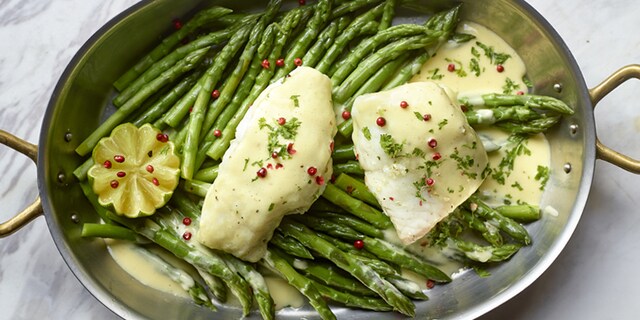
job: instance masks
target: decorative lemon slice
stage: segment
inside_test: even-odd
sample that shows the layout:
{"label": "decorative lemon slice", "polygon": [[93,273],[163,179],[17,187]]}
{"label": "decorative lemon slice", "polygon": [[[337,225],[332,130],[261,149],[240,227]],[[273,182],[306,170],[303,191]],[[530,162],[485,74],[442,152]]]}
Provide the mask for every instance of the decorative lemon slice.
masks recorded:
{"label": "decorative lemon slice", "polygon": [[175,153],[175,145],[169,141],[167,135],[147,123],[139,128],[132,124],[126,123],[114,128],[110,136],[101,139],[94,149],[92,155],[95,165],[87,172],[94,191],[98,196],[101,205],[112,207],[117,214],[132,218],[151,215],[168,201],[178,184],[180,160]]}

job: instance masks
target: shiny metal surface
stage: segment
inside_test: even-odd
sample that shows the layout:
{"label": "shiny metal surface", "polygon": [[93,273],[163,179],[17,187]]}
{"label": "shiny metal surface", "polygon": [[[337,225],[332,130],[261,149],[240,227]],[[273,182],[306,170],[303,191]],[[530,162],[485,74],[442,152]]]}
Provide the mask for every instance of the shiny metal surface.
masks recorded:
{"label": "shiny metal surface", "polygon": [[[81,223],[98,220],[70,174],[80,161],[73,151],[77,144],[96,127],[113,93],[111,84],[140,54],[153,47],[160,35],[168,32],[165,21],[187,15],[204,1],[156,1],[142,2],[118,16],[89,40],[72,61],[57,85],[44,118],[39,144],[38,169],[40,192],[47,222],[57,247],[72,271],[96,298],[123,318],[131,319],[144,318],[165,319],[170,318],[197,319],[212,318],[239,318],[239,310],[225,307],[215,314],[196,306],[190,301],[159,292],[139,284],[114,263],[101,240],[89,241],[80,237]],[[595,132],[590,95],[573,58],[552,28],[523,1],[498,1],[466,1],[463,13],[464,18],[483,24],[496,32],[515,48],[528,66],[530,78],[535,85],[535,92],[559,97],[577,110],[576,114],[565,121],[549,134],[552,153],[551,176],[542,206],[551,206],[558,212],[557,216],[545,213],[544,218],[528,227],[535,244],[522,250],[509,262],[491,269],[492,277],[481,278],[467,271],[450,284],[437,287],[429,292],[430,300],[417,304],[418,318],[474,318],[494,308],[515,295],[536,279],[555,259],[570,237],[581,215],[591,183],[595,158]],[[342,319],[397,319],[400,315],[363,312],[337,308],[336,315]],[[317,318],[312,310],[307,308],[299,310],[283,310],[279,314],[282,318],[297,319],[301,317]],[[242,11],[264,7],[264,2],[239,3],[231,1],[216,2]],[[416,19],[422,14],[405,12],[403,18]],[[564,169],[568,163],[572,169],[568,174]],[[75,139],[64,139],[71,132]],[[256,312],[251,318],[260,317]]]}

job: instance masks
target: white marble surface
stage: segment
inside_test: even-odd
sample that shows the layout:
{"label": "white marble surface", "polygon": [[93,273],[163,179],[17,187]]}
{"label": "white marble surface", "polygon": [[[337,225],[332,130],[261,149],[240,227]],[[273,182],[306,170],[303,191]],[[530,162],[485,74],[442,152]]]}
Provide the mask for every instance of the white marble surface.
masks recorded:
{"label": "white marble surface", "polygon": [[[488,319],[634,319],[640,315],[640,278],[636,270],[640,262],[640,198],[637,191],[640,187],[640,178],[603,162],[597,162],[594,185],[584,215],[567,247],[553,265],[531,286],[515,298],[483,318]],[[56,81],[76,51],[102,24],[137,1],[130,0],[106,1],[62,0],[2,0],[0,7],[0,128],[37,144],[43,113]],[[59,254],[41,217],[12,236],[0,240],[0,319],[112,319],[118,318],[90,295],[71,273]],[[619,67],[627,64],[640,63],[640,1],[630,0],[559,1],[529,0],[531,4],[556,28],[574,54],[589,87],[594,86]],[[639,82],[630,81],[601,102],[596,114],[598,132],[603,142],[640,159],[640,105],[637,98]],[[5,220],[32,201],[37,195],[35,166],[26,158],[0,145],[0,167],[3,173],[0,185],[0,220]]]}

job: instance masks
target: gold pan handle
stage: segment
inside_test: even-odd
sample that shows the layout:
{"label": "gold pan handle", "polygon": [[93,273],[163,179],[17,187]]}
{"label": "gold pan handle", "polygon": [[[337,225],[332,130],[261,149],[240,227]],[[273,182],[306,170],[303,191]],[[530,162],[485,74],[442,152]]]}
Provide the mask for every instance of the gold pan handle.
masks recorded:
{"label": "gold pan handle", "polygon": [[[595,87],[589,90],[592,103],[595,108],[600,100],[623,83],[632,78],[640,79],[640,65],[636,64],[626,66],[615,72],[601,83]],[[596,154],[597,158],[608,162],[630,172],[638,174],[640,173],[640,161],[620,153],[602,144],[596,134]]]}
{"label": "gold pan handle", "polygon": [[[18,230],[43,213],[40,197],[39,196],[36,200],[21,212],[16,215],[5,222],[0,223],[0,238],[7,236]],[[1,143],[29,157],[35,163],[37,163],[37,146],[19,138],[0,129],[0,143]]]}

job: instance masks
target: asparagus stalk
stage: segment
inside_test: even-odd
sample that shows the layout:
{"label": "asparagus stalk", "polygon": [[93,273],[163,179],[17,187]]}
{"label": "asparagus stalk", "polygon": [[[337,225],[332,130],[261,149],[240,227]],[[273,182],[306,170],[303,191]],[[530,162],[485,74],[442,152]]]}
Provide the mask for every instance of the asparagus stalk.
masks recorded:
{"label": "asparagus stalk", "polygon": [[347,226],[361,233],[371,237],[380,238],[384,237],[383,231],[364,221],[350,215],[341,214],[330,212],[311,212],[307,214],[321,218],[327,219],[335,223],[342,225]]}
{"label": "asparagus stalk", "polygon": [[285,63],[283,67],[278,70],[274,78],[277,79],[281,78],[295,68],[294,60],[297,58],[302,58],[312,42],[317,36],[328,20],[331,14],[331,10],[333,2],[332,0],[319,0],[317,4],[314,7],[314,13],[306,27],[296,43],[288,50],[284,59]]}
{"label": "asparagus stalk", "polygon": [[156,269],[166,275],[172,280],[178,284],[187,291],[196,304],[204,306],[212,310],[217,311],[217,309],[208,297],[206,289],[199,283],[193,279],[191,275],[185,271],[172,265],[152,252],[142,247],[135,247],[137,251],[141,253],[145,258],[153,262],[152,265],[156,266]]}
{"label": "asparagus stalk", "polygon": [[322,296],[333,301],[344,304],[345,306],[372,310],[377,311],[391,311],[394,309],[383,300],[378,298],[366,296],[362,296],[334,289],[326,285],[324,285],[313,279],[309,279]]}
{"label": "asparagus stalk", "polygon": [[270,294],[266,283],[262,275],[258,272],[249,264],[232,256],[227,254],[226,257],[226,261],[237,270],[248,283],[251,286],[255,300],[257,303],[263,319],[274,319],[275,317],[274,301]]}
{"label": "asparagus stalk", "polygon": [[195,173],[194,178],[196,180],[197,180],[209,183],[213,183],[213,181],[217,178],[219,166],[218,165],[214,165],[209,167],[201,169],[199,171]]}
{"label": "asparagus stalk", "polygon": [[398,2],[398,0],[386,0],[385,2],[383,15],[379,26],[379,31],[382,31],[387,29],[390,27],[395,14],[396,7]]}
{"label": "asparagus stalk", "polygon": [[88,137],[75,149],[76,153],[81,156],[84,156],[91,152],[100,139],[108,134],[128,116],[138,108],[143,102],[147,98],[164,86],[172,82],[179,77],[197,66],[207,51],[207,49],[201,49],[193,52],[177,63],[171,68],[164,72],[159,76],[138,92],[104,122]]}
{"label": "asparagus stalk", "polygon": [[341,290],[345,290],[362,295],[375,295],[375,293],[347,273],[329,263],[305,261],[306,262],[294,262],[292,265],[306,275],[324,284]]}
{"label": "asparagus stalk", "polygon": [[345,145],[337,147],[334,150],[332,157],[334,161],[356,160],[356,157],[353,144],[347,144],[349,145]]}
{"label": "asparagus stalk", "polygon": [[348,194],[332,184],[328,184],[322,196],[324,198],[354,215],[366,221],[379,228],[383,229],[390,228],[392,225],[388,217],[383,213],[361,201],[352,197]]}
{"label": "asparagus stalk", "polygon": [[338,163],[333,165],[333,172],[338,175],[342,173],[355,175],[362,176],[364,175],[364,171],[360,165],[359,162],[353,160],[349,160],[343,163]]}
{"label": "asparagus stalk", "polygon": [[224,303],[227,299],[227,288],[224,282],[218,277],[214,276],[203,270],[198,267],[196,270],[207,286],[215,298],[220,302]]}
{"label": "asparagus stalk", "polygon": [[457,238],[451,237],[446,242],[449,248],[461,253],[467,258],[473,261],[484,263],[491,262],[500,262],[508,259],[520,249],[520,245],[510,244],[504,244],[500,246],[482,246],[475,243]]}
{"label": "asparagus stalk", "polygon": [[[384,7],[382,4],[372,9],[367,11],[354,19],[341,34],[327,51],[321,61],[317,64],[316,69],[321,72],[326,74],[329,70],[331,66],[343,51],[348,43],[349,43],[355,38],[363,35],[375,33],[377,30],[377,22],[373,21],[382,13]],[[356,1],[351,2],[355,3]]]}
{"label": "asparagus stalk", "polygon": [[83,237],[90,237],[109,238],[114,239],[125,240],[135,242],[141,241],[137,234],[133,231],[127,228],[116,225],[110,224],[88,223],[84,223],[82,228],[81,235]]}
{"label": "asparagus stalk", "polygon": [[323,319],[337,319],[316,288],[310,280],[300,274],[283,258],[274,250],[272,248],[267,251],[265,256],[261,261],[265,266],[279,274],[304,295],[308,298],[310,303]]}
{"label": "asparagus stalk", "polygon": [[[231,38],[226,46],[219,52],[210,68],[205,73],[202,79],[202,84],[189,118],[187,133],[183,151],[183,155],[181,163],[181,176],[185,179],[191,179],[195,170],[196,152],[200,138],[200,134],[205,114],[213,89],[221,78],[226,67],[239,49],[244,45],[250,35],[250,28],[244,28],[239,31]],[[258,43],[249,43],[250,47]],[[257,35],[250,40],[258,39]]]}
{"label": "asparagus stalk", "polygon": [[277,247],[284,252],[292,256],[297,257],[314,260],[314,256],[308,251],[306,247],[296,240],[290,237],[286,237],[276,230],[273,235],[269,243]]}
{"label": "asparagus stalk", "polygon": [[492,93],[478,96],[464,97],[459,101],[467,106],[476,107],[482,106],[487,107],[512,106],[518,105],[562,114],[571,115],[575,112],[567,104],[560,100],[552,97],[528,94],[521,95],[501,94]]}
{"label": "asparagus stalk", "polygon": [[[204,248],[192,246],[182,239],[180,235],[175,234],[177,228],[171,228],[163,229],[155,222],[149,218],[137,219],[129,219],[118,216],[99,205],[97,197],[88,183],[85,182],[80,184],[83,192],[91,204],[98,213],[106,216],[108,220],[113,220],[145,237],[164,248],[179,258],[194,266],[220,278],[227,284],[233,293],[240,301],[243,307],[243,312],[245,315],[249,313],[252,298],[250,293],[249,284],[236,273],[232,271],[221,257],[211,251],[205,251]],[[163,215],[159,212],[152,216],[155,220],[163,219]],[[163,220],[163,224],[172,224],[176,225],[180,223]]]}
{"label": "asparagus stalk", "polygon": [[540,219],[541,212],[538,206],[536,206],[525,204],[520,205],[506,205],[493,208],[498,212],[505,217],[513,219],[517,221],[528,222],[532,222]]}
{"label": "asparagus stalk", "polygon": [[363,201],[370,205],[380,208],[380,206],[377,200],[373,194],[369,190],[365,184],[359,180],[352,177],[343,173],[338,175],[334,182],[334,185],[346,192],[355,198]]}
{"label": "asparagus stalk", "polygon": [[330,243],[315,235],[308,228],[303,225],[288,221],[281,224],[280,229],[287,235],[294,237],[306,246],[316,252],[321,256],[334,262],[340,268],[350,273],[368,287],[376,293],[396,310],[407,316],[415,316],[414,304],[395,287],[368,266],[353,256],[345,253],[334,246]]}
{"label": "asparagus stalk", "polygon": [[465,204],[467,208],[474,214],[479,215],[498,228],[503,231],[516,240],[526,245],[531,244],[531,238],[527,231],[523,226],[511,219],[504,216],[489,206],[476,195],[472,195]]}
{"label": "asparagus stalk", "polygon": [[214,7],[202,11],[195,16],[181,28],[166,38],[156,47],[145,56],[138,61],[132,68],[123,74],[120,78],[115,81],[114,86],[117,90],[122,90],[125,88],[156,61],[160,60],[164,56],[177,45],[189,34],[201,26],[223,16],[232,13],[231,9],[219,7]]}

